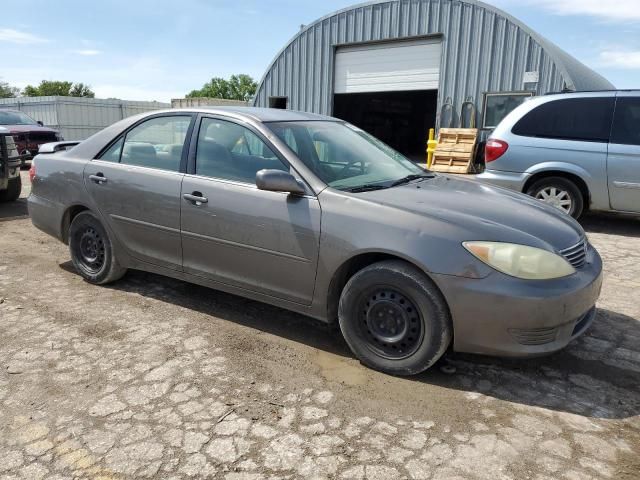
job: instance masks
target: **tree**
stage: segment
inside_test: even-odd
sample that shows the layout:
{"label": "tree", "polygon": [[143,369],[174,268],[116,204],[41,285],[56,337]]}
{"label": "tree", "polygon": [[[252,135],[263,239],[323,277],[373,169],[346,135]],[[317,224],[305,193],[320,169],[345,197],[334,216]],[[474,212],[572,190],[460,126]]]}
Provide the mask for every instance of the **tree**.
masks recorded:
{"label": "tree", "polygon": [[94,98],[95,96],[94,92],[90,90],[89,86],[82,83],[76,83],[65,81],[54,81],[44,80],[36,87],[29,85],[23,90],[23,96],[64,96],[83,97]]}
{"label": "tree", "polygon": [[251,76],[243,74],[233,75],[227,80],[219,77],[213,78],[200,89],[191,91],[186,98],[203,97],[248,101],[254,95],[257,89],[257,84]]}
{"label": "tree", "polygon": [[13,87],[7,83],[5,82],[1,82],[0,80],[0,98],[11,98],[16,97],[18,96],[20,92],[19,88],[15,87]]}

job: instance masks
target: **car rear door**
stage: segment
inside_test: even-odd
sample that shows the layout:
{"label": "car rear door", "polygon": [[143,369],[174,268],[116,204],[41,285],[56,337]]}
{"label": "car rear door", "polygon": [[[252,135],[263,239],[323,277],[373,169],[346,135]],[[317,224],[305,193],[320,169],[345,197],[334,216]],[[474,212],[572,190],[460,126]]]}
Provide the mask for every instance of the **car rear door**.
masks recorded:
{"label": "car rear door", "polygon": [[313,296],[318,256],[321,212],[318,200],[314,195],[296,196],[283,193],[258,190],[255,183],[256,172],[263,169],[278,169],[290,171],[290,167],[274,153],[273,149],[257,130],[250,126],[233,120],[205,116],[201,120],[190,158],[189,173],[185,176],[182,187],[182,212],[181,221],[184,271],[228,285],[302,304],[310,304]]}
{"label": "car rear door", "polygon": [[133,257],[148,263],[176,270],[182,270],[182,255],[180,229],[181,184],[186,166],[187,150],[184,146],[194,122],[194,116],[186,114],[152,116],[139,123],[118,138],[96,159],[87,163],[84,173],[85,184],[103,217],[120,242]]}
{"label": "car rear door", "polygon": [[640,94],[631,92],[619,92],[617,99],[608,157],[607,167],[608,173],[608,183],[611,207],[614,210],[640,213]]}

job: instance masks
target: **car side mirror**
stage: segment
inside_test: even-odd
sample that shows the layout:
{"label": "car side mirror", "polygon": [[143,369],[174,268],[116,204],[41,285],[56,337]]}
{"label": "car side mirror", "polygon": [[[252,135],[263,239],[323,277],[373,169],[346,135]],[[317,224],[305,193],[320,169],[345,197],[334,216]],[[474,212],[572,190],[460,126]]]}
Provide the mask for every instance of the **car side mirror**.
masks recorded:
{"label": "car side mirror", "polygon": [[256,177],[256,186],[261,190],[279,192],[285,192],[298,195],[302,195],[306,193],[304,186],[292,175],[289,173],[284,171],[272,169],[265,169],[257,172]]}
{"label": "car side mirror", "polygon": [[38,120],[37,123],[39,126],[44,126],[44,125],[42,121]]}

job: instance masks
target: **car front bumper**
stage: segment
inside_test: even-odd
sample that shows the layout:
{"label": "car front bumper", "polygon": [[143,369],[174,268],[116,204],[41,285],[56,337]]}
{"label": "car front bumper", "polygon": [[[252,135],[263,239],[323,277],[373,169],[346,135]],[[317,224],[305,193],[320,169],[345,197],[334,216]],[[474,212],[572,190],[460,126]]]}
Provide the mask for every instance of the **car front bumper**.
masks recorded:
{"label": "car front bumper", "polygon": [[471,279],[442,275],[434,275],[434,279],[441,289],[449,304],[454,326],[454,350],[461,352],[514,357],[523,357],[544,355],[563,349],[569,342],[583,334],[594,321],[596,314],[595,304],[600,295],[602,284],[602,261],[597,251],[589,245],[586,264],[571,276],[550,281],[530,281],[518,279],[496,272],[483,279]]}
{"label": "car front bumper", "polygon": [[517,191],[522,192],[527,181],[530,177],[530,174],[524,173],[511,172],[486,169],[483,173],[476,175],[470,175],[469,178],[481,182]]}

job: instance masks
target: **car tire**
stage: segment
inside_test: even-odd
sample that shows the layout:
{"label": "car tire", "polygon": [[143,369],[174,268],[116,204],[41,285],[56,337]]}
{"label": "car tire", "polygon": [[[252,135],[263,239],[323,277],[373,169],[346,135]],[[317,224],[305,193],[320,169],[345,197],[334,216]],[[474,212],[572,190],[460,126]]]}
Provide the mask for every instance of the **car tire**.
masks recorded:
{"label": "car tire", "polygon": [[0,202],[11,202],[15,201],[19,198],[21,193],[22,187],[21,177],[16,177],[8,180],[8,185],[6,190],[0,192]]}
{"label": "car tire", "polygon": [[89,211],[83,211],[74,218],[69,228],[69,247],[73,264],[77,271],[87,282],[97,285],[104,285],[118,280],[126,273],[126,269],[120,266],[117,261],[112,243],[106,230],[96,215]]}
{"label": "car tire", "polygon": [[[576,184],[571,180],[561,177],[547,177],[535,182],[526,192],[529,195],[559,209],[576,219],[580,218],[584,212],[585,200],[582,193]],[[565,209],[561,202],[571,202]],[[549,201],[545,199],[545,195],[549,197]]]}
{"label": "car tire", "polygon": [[345,340],[355,355],[364,365],[389,374],[403,376],[415,375],[428,369],[442,356],[450,344],[453,334],[452,322],[446,301],[436,285],[419,269],[403,261],[390,260],[373,264],[356,273],[347,283],[340,298],[338,315],[340,328]]}

